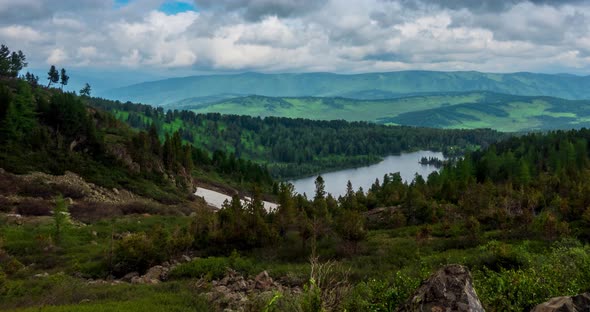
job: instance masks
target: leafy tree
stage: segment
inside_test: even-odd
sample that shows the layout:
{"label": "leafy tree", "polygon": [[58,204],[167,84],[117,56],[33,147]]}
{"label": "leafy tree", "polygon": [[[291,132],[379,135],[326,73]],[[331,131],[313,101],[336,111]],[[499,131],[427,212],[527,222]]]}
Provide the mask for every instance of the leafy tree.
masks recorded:
{"label": "leafy tree", "polygon": [[47,87],[50,87],[52,83],[58,83],[60,78],[59,72],[58,71],[54,65],[52,65],[48,73],[48,77],[47,78],[49,82]]}
{"label": "leafy tree", "polygon": [[66,73],[66,71],[63,67],[60,72],[60,82],[62,90],[63,90],[63,87],[68,84],[69,78],[69,77]]}
{"label": "leafy tree", "polygon": [[91,94],[91,86],[87,83],[85,83],[85,85],[79,92],[81,96],[88,96],[88,98]]}

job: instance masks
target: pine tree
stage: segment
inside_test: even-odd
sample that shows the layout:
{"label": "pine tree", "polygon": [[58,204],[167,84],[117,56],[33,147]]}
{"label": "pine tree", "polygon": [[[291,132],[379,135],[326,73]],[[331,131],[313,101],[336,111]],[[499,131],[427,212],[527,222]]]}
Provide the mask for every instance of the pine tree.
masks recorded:
{"label": "pine tree", "polygon": [[49,70],[47,79],[49,80],[48,86],[49,88],[52,83],[58,83],[59,81],[59,73],[54,65],[52,65]]}
{"label": "pine tree", "polygon": [[7,46],[1,44],[0,49],[0,76],[15,78],[17,77],[20,70],[28,65],[26,62],[26,58],[22,51],[11,52]]}
{"label": "pine tree", "polygon": [[91,86],[87,83],[85,83],[85,85],[79,92],[81,96],[90,96],[91,94]]}
{"label": "pine tree", "polygon": [[63,90],[63,87],[68,84],[69,77],[66,73],[66,71],[63,67],[60,72],[60,77],[61,81],[60,82],[62,90]]}

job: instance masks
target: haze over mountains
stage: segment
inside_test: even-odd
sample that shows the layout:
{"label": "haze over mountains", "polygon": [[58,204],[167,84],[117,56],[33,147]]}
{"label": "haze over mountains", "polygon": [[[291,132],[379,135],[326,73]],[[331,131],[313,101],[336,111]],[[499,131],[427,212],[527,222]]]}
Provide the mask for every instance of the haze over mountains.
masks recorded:
{"label": "haze over mountains", "polygon": [[397,97],[408,94],[431,92],[488,91],[519,95],[541,95],[559,97],[567,99],[590,99],[590,76],[585,76],[525,73],[495,74],[470,71],[465,72],[400,71],[395,72],[346,75],[326,73],[276,74],[249,73],[226,75],[195,76],[146,82],[108,91],[101,95],[109,98],[155,105],[165,105],[192,98],[196,101],[203,97],[216,97],[226,95],[236,96],[242,95],[283,96],[293,97],[306,96],[331,97],[343,97],[361,99],[379,99]]}
{"label": "haze over mountains", "polygon": [[492,128],[504,131],[516,131],[563,128],[578,128],[590,124],[587,117],[590,107],[590,77],[564,74],[513,73],[501,74],[474,72],[399,71],[395,72],[346,75],[327,73],[275,74],[251,73],[184,77],[142,83],[111,90],[103,94],[106,98],[145,103],[170,109],[189,110],[199,113],[243,114],[262,117],[271,116],[327,120],[340,119],[352,121],[368,121],[380,123],[447,128]]}

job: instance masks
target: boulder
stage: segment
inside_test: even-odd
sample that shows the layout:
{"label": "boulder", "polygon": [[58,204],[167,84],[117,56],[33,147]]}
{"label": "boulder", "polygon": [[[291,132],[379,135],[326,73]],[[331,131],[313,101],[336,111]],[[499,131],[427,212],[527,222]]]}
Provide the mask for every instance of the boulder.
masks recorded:
{"label": "boulder", "polygon": [[419,287],[405,304],[398,308],[398,311],[411,312],[418,311],[441,312],[448,312],[452,311],[463,312],[475,312],[484,311],[483,307],[473,287],[471,275],[469,271],[466,267],[459,265],[448,265],[438,271],[434,274]]}
{"label": "boulder", "polygon": [[272,287],[273,285],[273,281],[271,277],[269,275],[267,271],[264,271],[260,273],[255,277],[255,288],[258,289],[265,290]]}
{"label": "boulder", "polygon": [[538,305],[531,310],[531,312],[575,312],[590,311],[590,293],[585,293],[570,297],[568,296],[556,297],[552,298],[546,302]]}
{"label": "boulder", "polygon": [[146,273],[143,277],[147,279],[154,280],[166,280],[168,276],[169,269],[163,266],[159,265],[156,266],[152,267],[146,272]]}
{"label": "boulder", "polygon": [[137,272],[131,272],[122,277],[121,280],[127,282],[131,282],[133,278],[139,277],[139,273]]}

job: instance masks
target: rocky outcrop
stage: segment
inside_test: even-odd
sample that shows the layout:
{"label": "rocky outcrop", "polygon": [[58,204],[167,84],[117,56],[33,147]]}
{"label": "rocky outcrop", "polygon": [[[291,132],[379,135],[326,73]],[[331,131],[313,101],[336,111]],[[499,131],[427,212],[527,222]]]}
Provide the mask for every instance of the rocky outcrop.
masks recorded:
{"label": "rocky outcrop", "polygon": [[440,312],[448,312],[452,311],[465,312],[469,311],[472,312],[484,311],[483,307],[473,287],[471,275],[469,271],[466,267],[459,265],[447,265],[434,274],[419,287],[405,304],[400,307],[397,311],[411,312],[417,311]]}
{"label": "rocky outcrop", "polygon": [[209,283],[204,280],[197,281],[197,286],[208,289],[205,295],[210,302],[215,305],[226,310],[235,311],[246,311],[248,306],[259,300],[266,302],[271,299],[276,292],[280,292],[284,294],[300,294],[302,290],[298,287],[287,287],[273,280],[265,270],[252,279],[247,279],[234,270],[229,269],[221,280],[215,280]]}
{"label": "rocky outcrop", "polygon": [[590,293],[584,293],[571,297],[567,296],[559,297],[555,297],[544,303],[538,305],[530,311],[533,312],[583,312],[590,311]]}
{"label": "rocky outcrop", "polygon": [[168,274],[171,268],[160,265],[156,266],[152,267],[142,276],[135,276],[130,278],[131,284],[157,284],[161,282],[159,281],[164,281],[168,278]]}

